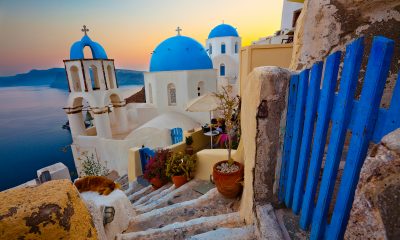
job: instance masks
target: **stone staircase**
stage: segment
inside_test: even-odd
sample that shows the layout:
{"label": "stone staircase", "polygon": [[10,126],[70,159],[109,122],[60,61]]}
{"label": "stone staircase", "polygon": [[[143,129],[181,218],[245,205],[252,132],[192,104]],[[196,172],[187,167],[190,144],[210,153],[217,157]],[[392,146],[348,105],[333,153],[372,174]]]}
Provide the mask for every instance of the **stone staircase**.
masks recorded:
{"label": "stone staircase", "polygon": [[150,186],[144,186],[134,181],[125,192],[132,204],[134,214],[129,221],[129,227],[125,232],[117,236],[118,240],[143,239],[216,239],[220,240],[227,239],[256,239],[254,226],[250,225],[246,226],[239,216],[239,199],[228,199],[219,194],[216,188],[212,188],[204,193],[197,190],[208,184],[206,181],[196,180],[192,180],[179,188],[175,188],[174,184],[168,184],[159,189],[155,190]]}

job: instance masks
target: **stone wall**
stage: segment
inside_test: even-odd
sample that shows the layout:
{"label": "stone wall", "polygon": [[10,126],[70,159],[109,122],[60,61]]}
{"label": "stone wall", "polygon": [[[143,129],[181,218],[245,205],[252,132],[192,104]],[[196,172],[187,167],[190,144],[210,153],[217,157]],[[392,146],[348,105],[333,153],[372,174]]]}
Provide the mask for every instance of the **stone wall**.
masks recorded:
{"label": "stone wall", "polygon": [[287,89],[289,84],[290,74],[288,70],[277,67],[257,67],[251,72],[246,80],[247,83],[242,91],[242,107],[247,111],[242,111],[241,118],[242,137],[240,142],[243,142],[244,154],[245,177],[244,182],[244,192],[242,198],[242,205],[240,211],[242,217],[244,217],[247,223],[253,223],[254,219],[254,206],[266,203],[272,203],[277,201],[276,193],[274,191],[274,185],[278,183],[279,175],[275,176],[276,166],[279,165],[284,128],[279,127],[284,123]]}
{"label": "stone wall", "polygon": [[[304,8],[298,20],[295,34],[292,59],[289,69],[296,70],[308,68],[317,61],[324,60],[330,54],[338,50],[345,51],[345,45],[354,39],[361,36],[365,36],[365,50],[364,59],[360,76],[361,83],[367,62],[366,58],[369,54],[373,36],[381,35],[396,41],[394,58],[393,59],[382,103],[382,106],[388,106],[399,68],[400,54],[400,0],[306,0],[304,3]],[[361,87],[359,85],[357,89],[357,94],[360,94]]]}
{"label": "stone wall", "polygon": [[367,158],[362,168],[349,221],[345,235],[345,239],[400,239],[400,145],[400,128],[383,138],[381,144],[376,146]]}
{"label": "stone wall", "polygon": [[97,232],[95,228],[90,214],[84,203],[80,198],[77,190],[69,180],[55,180],[33,187],[27,187],[14,189],[0,192],[0,239],[97,239]]}

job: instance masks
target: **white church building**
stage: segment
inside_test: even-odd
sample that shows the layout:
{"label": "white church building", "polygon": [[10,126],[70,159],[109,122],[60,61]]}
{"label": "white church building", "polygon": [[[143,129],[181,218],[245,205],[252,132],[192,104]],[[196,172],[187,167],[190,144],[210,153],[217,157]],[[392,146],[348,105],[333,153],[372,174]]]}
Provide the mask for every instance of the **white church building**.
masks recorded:
{"label": "white church building", "polygon": [[197,41],[189,37],[180,35],[180,29],[178,28],[178,35],[167,39],[160,43],[155,49],[152,54],[149,72],[144,73],[146,103],[154,104],[160,113],[171,112],[178,112],[186,115],[194,119],[199,122],[206,123],[209,119],[208,113],[194,113],[185,111],[188,103],[192,100],[208,92],[216,92],[217,88],[217,70],[213,68],[213,64],[204,47]]}
{"label": "white church building", "polygon": [[[241,45],[241,40],[234,28],[226,24],[220,24],[210,32],[205,48],[198,42],[191,38],[180,34],[181,29],[177,29],[178,34],[163,41],[154,49],[150,62],[149,72],[144,72],[144,82],[146,103],[132,103],[126,104],[123,91],[119,88],[113,59],[109,59],[103,47],[98,43],[91,40],[87,34],[88,29],[84,26],[82,30],[85,34],[81,40],[74,43],[70,50],[70,59],[64,61],[70,93],[64,110],[67,114],[73,142],[71,146],[78,175],[82,169],[82,156],[92,156],[111,170],[116,170],[121,176],[127,173],[128,167],[128,150],[133,147],[146,146],[152,148],[165,147],[172,144],[171,129],[178,127],[185,131],[196,128],[209,121],[209,113],[195,113],[185,111],[188,103],[199,96],[209,92],[216,92],[219,87],[227,83],[236,84],[239,65],[238,52]],[[93,56],[89,59],[84,56],[84,47],[90,48]],[[93,117],[93,125],[88,127],[85,123],[88,113]]]}

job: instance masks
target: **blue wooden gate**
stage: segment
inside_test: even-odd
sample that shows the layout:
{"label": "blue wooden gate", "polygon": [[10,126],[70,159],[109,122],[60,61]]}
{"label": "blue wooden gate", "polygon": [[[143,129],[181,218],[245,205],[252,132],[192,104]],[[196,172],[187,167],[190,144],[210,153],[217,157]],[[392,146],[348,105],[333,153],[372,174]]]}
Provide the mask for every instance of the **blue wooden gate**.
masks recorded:
{"label": "blue wooden gate", "polygon": [[[341,52],[335,52],[326,59],[324,73],[322,61],[315,63],[310,70],[306,69],[297,75],[293,75],[290,80],[286,128],[282,158],[282,165],[279,186],[279,199],[296,214],[300,214],[300,227],[304,229],[311,227],[311,239],[342,239],[344,235],[348,221],[361,168],[367,153],[370,141],[378,143],[384,135],[400,127],[400,76],[398,79],[392,97],[389,109],[379,108],[394,49],[394,41],[381,37],[374,37],[372,46],[369,56],[360,99],[354,100],[355,91],[358,81],[364,48],[364,39],[360,38],[355,40],[347,46],[342,70],[339,91],[335,92],[341,56]],[[332,215],[328,220],[328,214],[347,131],[352,132],[344,169]],[[316,198],[327,135],[329,126],[331,130],[319,191]],[[323,74],[323,85],[320,89],[322,76]]]}
{"label": "blue wooden gate", "polygon": [[142,173],[144,173],[145,169],[145,167],[149,161],[151,157],[154,157],[155,155],[155,151],[151,149],[146,147],[141,147],[143,148],[139,149],[139,153],[141,162]]}

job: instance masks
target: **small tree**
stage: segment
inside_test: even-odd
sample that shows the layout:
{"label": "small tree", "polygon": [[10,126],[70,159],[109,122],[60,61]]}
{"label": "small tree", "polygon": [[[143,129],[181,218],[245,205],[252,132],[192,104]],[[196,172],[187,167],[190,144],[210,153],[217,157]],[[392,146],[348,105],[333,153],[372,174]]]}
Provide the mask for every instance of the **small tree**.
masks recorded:
{"label": "small tree", "polygon": [[218,93],[214,93],[215,96],[220,100],[220,104],[217,110],[221,112],[225,119],[225,123],[226,129],[228,136],[228,164],[231,165],[233,164],[233,159],[231,158],[232,140],[233,135],[234,137],[235,131],[234,129],[236,121],[233,119],[234,113],[238,107],[239,105],[239,97],[237,96],[232,96],[233,86],[228,84],[227,86],[222,87],[222,91]]}
{"label": "small tree", "polygon": [[93,153],[89,156],[87,151],[84,151],[78,159],[83,162],[82,163],[82,171],[80,172],[82,176],[104,176],[109,175],[110,171],[107,167],[102,165],[97,158],[95,160],[95,157]]}

